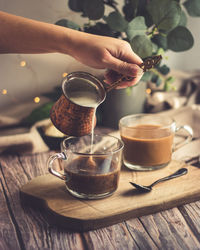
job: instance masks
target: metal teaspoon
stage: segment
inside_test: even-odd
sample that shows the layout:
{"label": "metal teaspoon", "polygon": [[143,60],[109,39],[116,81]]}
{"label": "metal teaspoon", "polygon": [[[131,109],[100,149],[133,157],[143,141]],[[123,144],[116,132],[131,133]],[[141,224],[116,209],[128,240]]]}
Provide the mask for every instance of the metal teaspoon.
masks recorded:
{"label": "metal teaspoon", "polygon": [[183,175],[187,174],[188,170],[185,168],[181,168],[174,173],[170,175],[157,180],[158,181],[153,182],[151,185],[147,186],[140,185],[132,182],[129,183],[132,185],[137,189],[142,192],[149,192],[151,191],[153,186],[161,182],[169,180],[175,178],[179,177]]}

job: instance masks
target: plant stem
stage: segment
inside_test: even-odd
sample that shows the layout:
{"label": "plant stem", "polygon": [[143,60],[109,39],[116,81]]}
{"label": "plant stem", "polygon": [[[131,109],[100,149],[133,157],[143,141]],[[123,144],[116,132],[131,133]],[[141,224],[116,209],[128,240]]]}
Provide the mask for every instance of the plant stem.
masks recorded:
{"label": "plant stem", "polygon": [[107,0],[105,0],[104,3],[104,4],[109,6],[113,8],[114,10],[119,11],[117,7],[116,8],[117,2],[110,0],[105,1]]}
{"label": "plant stem", "polygon": [[154,35],[159,34],[159,32],[157,27],[155,24],[153,25],[148,29],[152,31],[149,31],[149,34],[147,29],[147,33],[148,37],[152,38]]}

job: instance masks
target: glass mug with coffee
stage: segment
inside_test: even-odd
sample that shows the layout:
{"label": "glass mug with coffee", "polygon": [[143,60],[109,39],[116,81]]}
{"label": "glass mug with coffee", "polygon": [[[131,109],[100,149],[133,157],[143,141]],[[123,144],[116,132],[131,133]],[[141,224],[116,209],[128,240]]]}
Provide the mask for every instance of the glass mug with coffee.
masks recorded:
{"label": "glass mug with coffee", "polygon": [[[56,153],[48,158],[48,168],[50,173],[65,181],[67,190],[75,197],[87,199],[97,199],[109,196],[115,192],[118,186],[119,179],[122,159],[123,142],[119,139],[112,136],[92,134],[80,137],[70,137],[65,139],[61,144],[61,153]],[[61,159],[63,164],[64,174],[55,170],[53,166],[54,159]]]}
{"label": "glass mug with coffee", "polygon": [[[177,126],[175,122],[172,118],[163,115],[151,114],[137,114],[135,115],[131,115],[121,118],[119,122],[119,126],[121,138],[124,143],[123,161],[125,166],[133,170],[154,170],[159,169],[168,165],[171,160],[172,154],[175,150],[192,140],[193,132],[191,127],[187,125]],[[177,132],[183,130],[188,134],[182,141],[178,143],[174,143],[174,137]]]}

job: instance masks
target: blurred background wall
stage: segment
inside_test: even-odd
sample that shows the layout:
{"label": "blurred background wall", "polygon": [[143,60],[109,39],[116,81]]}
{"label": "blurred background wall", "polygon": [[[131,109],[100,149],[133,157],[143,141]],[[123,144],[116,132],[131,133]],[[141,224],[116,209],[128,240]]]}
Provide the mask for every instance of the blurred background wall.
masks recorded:
{"label": "blurred background wall", "polygon": [[[0,55],[0,114],[14,116],[18,116],[28,114],[35,107],[46,101],[42,96],[40,103],[34,103],[34,97],[39,96],[43,93],[50,90],[55,86],[61,85],[63,73],[78,70],[84,70],[96,74],[100,74],[100,71],[89,68],[76,62],[75,60],[68,56],[55,53],[53,54],[32,55],[16,54],[8,54]],[[51,23],[54,23],[58,20],[66,17],[80,24],[81,24],[82,20],[79,15],[72,12],[68,9],[68,0],[17,0],[13,1],[9,0],[0,0],[0,10],[8,12],[17,15]],[[199,70],[200,66],[199,60],[200,44],[200,18],[191,18],[190,16],[188,25],[195,39],[195,45],[191,50],[179,53],[168,52],[168,65],[174,69],[186,71]],[[22,108],[22,107],[25,107],[22,115]],[[124,0],[118,0],[119,3]],[[5,89],[7,90],[7,94],[5,94]]]}

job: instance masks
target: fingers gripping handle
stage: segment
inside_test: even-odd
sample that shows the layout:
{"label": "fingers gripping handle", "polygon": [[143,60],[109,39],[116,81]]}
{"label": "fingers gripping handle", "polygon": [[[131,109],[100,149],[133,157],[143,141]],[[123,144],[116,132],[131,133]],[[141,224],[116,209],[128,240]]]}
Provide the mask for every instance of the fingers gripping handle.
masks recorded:
{"label": "fingers gripping handle", "polygon": [[66,180],[66,176],[63,174],[57,171],[53,168],[53,164],[56,159],[59,159],[66,160],[66,155],[63,153],[56,153],[49,157],[47,164],[48,168],[48,171],[53,175],[63,180]]}
{"label": "fingers gripping handle", "polygon": [[[138,66],[143,69],[143,72],[145,72],[150,69],[152,68],[161,61],[162,57],[161,55],[159,55],[155,56],[149,57],[143,60],[145,61],[140,65]],[[121,77],[116,81],[109,86],[105,87],[106,91],[107,92],[111,91],[113,89],[118,86],[121,82],[126,81],[131,81],[136,77],[126,76],[121,75]]]}

